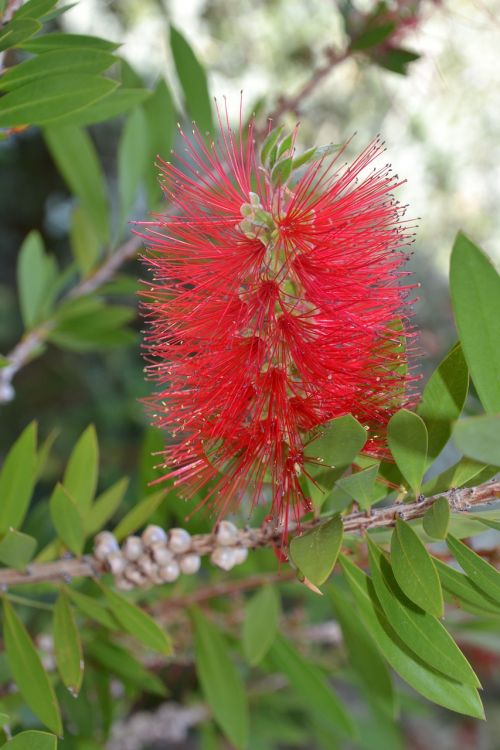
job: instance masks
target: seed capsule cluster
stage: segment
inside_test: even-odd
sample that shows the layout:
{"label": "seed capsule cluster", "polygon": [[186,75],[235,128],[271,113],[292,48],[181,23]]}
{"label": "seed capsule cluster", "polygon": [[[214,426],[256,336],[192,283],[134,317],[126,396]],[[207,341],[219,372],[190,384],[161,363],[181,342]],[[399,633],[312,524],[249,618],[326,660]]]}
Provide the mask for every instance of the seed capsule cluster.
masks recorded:
{"label": "seed capsule cluster", "polygon": [[[112,532],[103,531],[96,536],[94,547],[94,557],[98,563],[112,573],[117,587],[123,590],[162,584],[176,581],[180,574],[192,575],[198,572],[201,564],[201,556],[193,547],[192,536],[184,528],[173,528],[166,532],[159,526],[149,525],[140,536],[133,535],[126,538],[120,547]],[[210,559],[213,564],[227,571],[246,560],[248,552],[246,548],[239,545],[239,533],[237,527],[229,521],[222,521],[217,527],[211,552]]]}

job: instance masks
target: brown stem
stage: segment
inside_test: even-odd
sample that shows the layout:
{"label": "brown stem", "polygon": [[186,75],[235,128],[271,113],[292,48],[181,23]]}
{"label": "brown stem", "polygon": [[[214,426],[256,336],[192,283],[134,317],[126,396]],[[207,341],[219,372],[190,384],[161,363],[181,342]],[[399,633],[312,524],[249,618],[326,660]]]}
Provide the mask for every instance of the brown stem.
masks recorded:
{"label": "brown stem", "polygon": [[[362,534],[369,529],[393,526],[397,518],[408,520],[421,518],[438,497],[446,497],[452,511],[468,512],[474,506],[492,502],[500,497],[500,480],[492,480],[474,488],[452,489],[444,493],[407,504],[395,504],[386,508],[374,509],[369,512],[355,512],[343,517],[344,530],[349,533],[357,533]],[[5,588],[13,585],[63,581],[83,577],[95,577],[104,572],[102,564],[88,554],[80,559],[62,559],[48,563],[34,564],[25,571],[10,569],[0,569],[0,588]],[[250,548],[269,547],[282,542],[283,529],[270,525],[257,528],[244,529],[239,534],[236,543],[240,546]],[[212,554],[216,546],[216,538],[214,534],[200,534],[192,537],[191,551],[203,556]],[[323,519],[315,519],[301,525],[300,534],[318,525]],[[290,531],[297,530],[297,525],[291,525]]]}

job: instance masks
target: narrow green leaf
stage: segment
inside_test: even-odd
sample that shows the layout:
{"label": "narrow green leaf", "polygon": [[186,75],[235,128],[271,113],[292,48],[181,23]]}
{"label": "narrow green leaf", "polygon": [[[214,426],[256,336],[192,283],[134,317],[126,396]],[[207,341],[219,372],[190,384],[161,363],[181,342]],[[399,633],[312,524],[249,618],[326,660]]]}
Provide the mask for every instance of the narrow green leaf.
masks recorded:
{"label": "narrow green leaf", "polygon": [[343,524],[339,514],[335,514],[331,519],[299,536],[294,537],[290,544],[290,557],[296,567],[310,581],[316,585],[321,585],[330,575],[335,565],[341,547],[343,536]]}
{"label": "narrow green leaf", "polygon": [[434,557],[434,563],[440,577],[443,589],[448,596],[453,602],[467,611],[471,611],[474,613],[500,615],[500,606],[479,588],[467,576]]}
{"label": "narrow green leaf", "polygon": [[279,634],[274,643],[270,653],[273,662],[279,671],[286,675],[290,683],[296,691],[304,705],[310,710],[316,720],[329,719],[341,733],[350,737],[355,736],[355,729],[350,716],[330,686],[322,671],[315,665],[301,656],[290,643]]}
{"label": "narrow green leaf", "polygon": [[476,688],[461,684],[447,677],[440,672],[431,668],[417,657],[395,631],[381,608],[371,579],[351,562],[346,556],[340,555],[340,561],[345,575],[355,599],[366,630],[371,636],[374,642],[390,665],[407,683],[429,700],[454,711],[478,718],[484,718],[484,711]]}
{"label": "narrow green leaf", "polygon": [[423,610],[418,609],[405,595],[398,585],[390,564],[378,547],[368,538],[369,547],[370,567],[377,598],[391,626],[410,651],[426,664],[450,678],[473,687],[481,686],[479,681],[467,660],[442,624],[436,619]]}
{"label": "narrow green leaf", "polygon": [[160,78],[152,94],[145,103],[143,108],[147,123],[148,149],[145,176],[150,205],[154,206],[159,200],[161,196],[157,172],[155,165],[158,157],[168,160],[173,141],[175,125],[175,109],[170,91],[164,80]]}
{"label": "narrow green leaf", "polygon": [[113,532],[117,540],[120,541],[134,532],[146,523],[166,497],[166,492],[162,490],[148,496],[131,509],[119,523]]}
{"label": "narrow green leaf", "polygon": [[4,638],[7,657],[12,675],[26,703],[43,724],[58,735],[62,735],[62,727],[59,707],[50,681],[43,667],[39,656],[23,624],[6,598],[3,601],[4,623]]}
{"label": "narrow green leaf", "polygon": [[35,552],[37,545],[36,539],[24,533],[11,529],[5,535],[0,542],[0,562],[7,566],[20,570],[24,570],[31,560]]}
{"label": "narrow green leaf", "polygon": [[191,614],[195,630],[195,643],[196,665],[201,687],[206,700],[213,712],[215,719],[223,732],[231,743],[240,750],[247,746],[249,717],[247,701],[243,682],[230,657],[225,640],[216,627],[211,623],[197,610],[193,610]]}
{"label": "narrow green leaf", "polygon": [[91,218],[102,243],[107,241],[109,231],[108,222],[108,204],[104,176],[98,161],[96,151],[88,133],[75,126],[68,126],[54,125],[44,129],[44,136],[52,156],[58,168],[70,189],[79,199],[82,206]]}
{"label": "narrow green leaf", "polygon": [[375,480],[378,473],[379,465],[378,463],[368,468],[354,473],[337,481],[337,486],[347,493],[353,500],[357,501],[358,505],[363,509],[369,509],[374,501]]}
{"label": "narrow green leaf", "polygon": [[242,644],[245,657],[248,663],[253,666],[259,664],[273,644],[277,631],[280,612],[280,599],[275,589],[269,585],[265,585],[246,603],[242,634]]}
{"label": "narrow green leaf", "polygon": [[284,186],[289,179],[292,171],[292,157],[284,158],[277,161],[272,170],[271,175],[272,186]]}
{"label": "narrow green leaf", "polygon": [[27,19],[14,19],[9,23],[0,29],[0,51],[6,50],[15,46],[34,35],[37,31],[41,29],[41,24],[35,20],[26,18]]}
{"label": "narrow green leaf", "polygon": [[310,162],[319,161],[339,150],[341,147],[339,144],[329,143],[319,147],[313,147],[307,150],[298,156],[293,158],[292,165],[292,169],[296,169]]}
{"label": "narrow green leaf", "polygon": [[336,615],[340,625],[350,662],[365,690],[367,698],[385,713],[394,718],[397,714],[397,700],[390,674],[383,659],[359,619],[353,616],[352,604],[338,585],[332,584],[328,589],[328,593],[333,603]]}
{"label": "narrow green leaf", "polygon": [[54,32],[39,36],[35,39],[31,40],[20,45],[24,50],[35,53],[40,53],[55,49],[64,49],[72,52],[76,49],[84,49],[112,51],[121,45],[99,37],[69,33]]}
{"label": "narrow green leaf", "polygon": [[409,524],[398,518],[391,539],[391,560],[394,576],[401,589],[407,597],[425,611],[437,617],[443,617],[443,598],[439,578],[430,556],[425,546]]}
{"label": "narrow green leaf", "polygon": [[52,521],[59,537],[72,553],[78,556],[82,553],[84,542],[84,530],[82,516],[75,502],[62,485],[58,483],[55,488],[51,496],[49,504]]}
{"label": "narrow green leaf", "polygon": [[2,746],[8,750],[57,750],[57,736],[44,732],[32,730],[28,730],[17,734],[4,745]]}
{"label": "narrow green leaf", "polygon": [[47,304],[47,293],[57,274],[57,267],[54,259],[45,253],[41,235],[36,231],[32,231],[26,237],[19,251],[17,270],[17,278],[22,318],[27,328],[32,327],[51,311]]}
{"label": "narrow green leaf", "polygon": [[[487,467],[486,463],[473,460],[463,456],[463,458],[455,464],[437,476],[425,482],[422,488],[422,492],[426,496],[436,495],[449,489],[462,487],[472,480],[476,480]],[[494,469],[491,477],[497,472]]]}
{"label": "narrow green leaf", "polygon": [[126,120],[118,146],[118,182],[121,205],[121,220],[120,227],[122,230],[125,225],[137,194],[145,171],[148,153],[147,130],[147,123],[144,113],[139,107],[131,112]]}
{"label": "narrow green leaf", "polygon": [[96,533],[102,529],[106,523],[114,514],[121,504],[129,483],[129,479],[124,477],[98,496],[87,515],[85,522],[85,530],[86,536],[90,536]]}
{"label": "narrow green leaf", "polygon": [[453,430],[453,439],[458,449],[468,457],[480,462],[500,467],[500,415],[488,414],[464,419],[457,421]]}
{"label": "narrow green leaf", "polygon": [[41,80],[35,80],[6,94],[1,98],[0,119],[0,127],[10,127],[26,125],[46,125],[71,112],[83,109],[87,106],[108,94],[116,88],[117,83],[110,79],[83,73],[46,76]]}
{"label": "narrow green leaf", "polygon": [[459,233],[456,238],[451,257],[450,272],[450,286],[453,309],[462,346],[477,392],[484,407],[487,412],[500,413],[500,348],[498,344],[500,337],[500,276],[488,256],[463,234]]}
{"label": "narrow green leaf", "polygon": [[450,507],[448,501],[445,497],[439,497],[426,512],[423,518],[423,526],[424,530],[431,538],[438,539],[445,539],[447,535],[450,521]]}
{"label": "narrow green leaf", "polygon": [[268,164],[268,160],[271,153],[276,147],[285,126],[280,126],[273,129],[269,132],[264,141],[261,148],[260,155],[261,162],[263,166],[273,166],[272,164]]}
{"label": "narrow green leaf", "polygon": [[34,486],[37,454],[36,449],[37,426],[33,421],[21,434],[8,453],[6,457],[0,473],[0,534],[7,532],[11,527],[19,528],[22,524],[29,506]]}
{"label": "narrow green leaf", "polygon": [[119,624],[113,615],[98,601],[94,597],[88,596],[71,588],[67,588],[67,594],[78,609],[87,617],[108,629],[115,630],[119,630]]}
{"label": "narrow green leaf", "polygon": [[182,88],[187,109],[191,117],[197,125],[201,133],[213,132],[212,111],[206,73],[186,39],[175,27],[170,25],[170,44],[178,77]]}
{"label": "narrow green leaf", "polygon": [[359,35],[352,39],[350,46],[352,50],[365,50],[377,46],[383,42],[395,31],[396,25],[393,21],[385,23],[372,25],[362,31]]}
{"label": "narrow green leaf", "polygon": [[427,383],[422,395],[422,399],[417,409],[418,415],[423,419],[427,429],[428,437],[427,465],[431,464],[437,457],[448,441],[451,435],[452,423],[457,420],[462,411],[468,391],[469,381],[469,375],[467,365],[460,344],[456,344],[442,361]]}
{"label": "narrow green leaf", "polygon": [[163,683],[156,675],[145,669],[143,665],[127,650],[102,639],[93,638],[85,645],[85,652],[88,657],[109,671],[127,684],[135,686],[141,693],[145,691],[160,696],[165,696],[166,689]]}
{"label": "narrow green leaf", "polygon": [[500,573],[490,564],[462,542],[449,533],[447,539],[447,544],[451,552],[459,564],[465,572],[476,585],[497,603],[500,603]]}
{"label": "narrow green leaf", "polygon": [[74,500],[83,518],[86,519],[91,507],[97,485],[99,453],[96,431],[94,425],[89,425],[82,434],[74,447],[65,470],[63,480],[64,488]]}
{"label": "narrow green leaf", "polygon": [[378,65],[384,68],[400,75],[407,75],[408,71],[408,65],[420,59],[421,55],[413,51],[404,48],[390,47],[383,50],[382,52],[378,51],[374,58],[374,62]]}
{"label": "narrow green leaf", "polygon": [[62,590],[56,602],[54,612],[54,647],[57,667],[63,683],[73,696],[77,696],[80,690],[83,677],[84,664],[80,637],[73,613],[66,594]]}
{"label": "narrow green leaf", "polygon": [[92,221],[86,210],[82,206],[77,205],[74,210],[71,218],[70,237],[71,251],[80,274],[84,277],[90,274],[95,267],[99,258],[100,242]]}
{"label": "narrow green leaf", "polygon": [[405,409],[402,409],[392,416],[388,426],[388,441],[390,449],[398,467],[415,494],[419,493],[421,484],[427,461],[427,448],[428,440],[426,427],[424,421],[416,414]]}
{"label": "narrow green leaf", "polygon": [[479,521],[490,528],[500,531],[500,521],[489,519],[486,517],[475,514],[471,514],[472,518]]}
{"label": "narrow green leaf", "polygon": [[38,451],[35,474],[35,478],[38,479],[43,475],[53,445],[59,435],[59,430],[55,428],[50,431],[50,432],[40,446]]}
{"label": "narrow green leaf", "polygon": [[168,655],[172,654],[172,645],[168,634],[144,611],[141,608],[129,601],[123,596],[102,585],[102,589],[104,593],[110,609],[116,619],[124,629],[148,647],[163,654]]}
{"label": "narrow green leaf", "polygon": [[137,106],[148,99],[150,92],[146,89],[131,89],[120,87],[104,97],[82,110],[70,113],[62,117],[58,118],[57,126],[84,126],[100,122],[114,118],[124,113]]}
{"label": "narrow green leaf", "polygon": [[16,12],[14,17],[16,20],[20,18],[30,18],[39,19],[47,14],[57,2],[57,0],[29,0],[21,6]]}
{"label": "narrow green leaf", "polygon": [[78,352],[90,351],[126,345],[135,341],[136,335],[133,331],[122,326],[135,317],[136,311],[131,307],[120,305],[106,305],[101,302],[94,307],[82,308],[70,316],[61,315],[62,311],[58,309],[57,327],[51,330],[47,336],[48,340],[64,348]]}
{"label": "narrow green leaf", "polygon": [[98,73],[107,69],[115,62],[116,58],[108,52],[96,50],[91,51],[85,50],[74,50],[69,56],[66,50],[55,50],[38,57],[27,60],[7,70],[0,78],[0,90],[8,91],[49,75],[59,74],[78,73]]}

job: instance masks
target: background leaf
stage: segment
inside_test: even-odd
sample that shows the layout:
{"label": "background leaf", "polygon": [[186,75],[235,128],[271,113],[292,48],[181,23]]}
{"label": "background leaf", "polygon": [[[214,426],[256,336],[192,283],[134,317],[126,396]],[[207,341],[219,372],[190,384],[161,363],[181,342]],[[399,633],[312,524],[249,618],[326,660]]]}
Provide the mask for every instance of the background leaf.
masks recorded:
{"label": "background leaf", "polygon": [[249,664],[253,666],[259,664],[268,651],[274,641],[277,631],[280,612],[280,599],[275,589],[269,585],[265,585],[256,592],[246,604],[242,633],[242,646],[245,657]]}
{"label": "background leaf", "polygon": [[4,622],[4,639],[8,662],[14,679],[26,702],[33,712],[47,727],[58,735],[62,733],[61,717],[54,691],[26,629],[8,601],[4,598],[3,602]]}
{"label": "background leaf", "polygon": [[168,655],[172,654],[172,645],[168,634],[156,623],[154,619],[136,605],[129,601],[123,596],[103,586],[103,590],[110,609],[116,619],[124,629],[148,647],[163,654]]}
{"label": "background leaf", "polygon": [[80,437],[74,447],[65,470],[63,480],[64,487],[67,492],[74,500],[84,519],[88,515],[93,499],[97,485],[99,452],[96,432],[94,425],[89,425]]}
{"label": "background leaf", "polygon": [[388,426],[388,441],[391,452],[398,467],[414,493],[418,494],[427,462],[427,446],[428,442],[427,433],[424,421],[416,413],[403,409],[393,415]]}
{"label": "background leaf", "polygon": [[206,73],[186,39],[174,26],[170,26],[170,43],[176,69],[183,92],[187,110],[202,134],[213,131],[212,113]]}
{"label": "background leaf", "polygon": [[475,584],[497,603],[500,603],[500,573],[491,565],[463,543],[452,535],[450,533],[447,538],[447,543],[450,550],[459,564]]}
{"label": "background leaf", "polygon": [[147,135],[147,121],[141,108],[136,108],[131,112],[126,121],[123,129],[118,148],[118,180],[121,205],[121,215],[120,230],[125,225],[135,199],[147,165],[148,148]]}
{"label": "background leaf", "polygon": [[500,337],[500,277],[487,255],[463,234],[459,233],[456,238],[451,257],[450,272],[450,287],[454,314],[463,349],[474,383],[483,406],[487,412],[500,413],[500,348],[498,344]]}
{"label": "background leaf", "polygon": [[22,571],[28,564],[33,556],[37,546],[37,540],[31,536],[15,530],[10,529],[0,541],[0,562],[8,566]]}
{"label": "background leaf", "polygon": [[57,268],[55,259],[45,253],[41,235],[36,231],[32,231],[26,237],[20,249],[17,268],[17,275],[20,305],[23,320],[27,328],[31,328],[50,312],[50,289],[57,275]]}
{"label": "background leaf", "polygon": [[290,543],[290,558],[300,572],[304,574],[309,581],[316,585],[321,585],[329,576],[333,569],[339,553],[343,537],[343,525],[340,515],[336,514],[333,518],[302,534],[293,538]]}
{"label": "background leaf", "polygon": [[66,547],[77,556],[82,553],[84,541],[84,532],[83,519],[76,503],[63,486],[58,483],[53,492],[50,499],[50,510],[52,521],[59,537]]}
{"label": "background leaf", "polygon": [[456,445],[466,456],[482,463],[500,466],[500,415],[488,415],[490,414],[458,420],[453,430],[453,438]]}
{"label": "background leaf", "polygon": [[34,486],[37,456],[36,447],[37,426],[33,421],[21,434],[8,453],[6,457],[0,473],[0,534],[7,532],[10,527],[17,528],[21,526],[29,506]]}
{"label": "background leaf", "polygon": [[104,71],[112,65],[116,58],[108,52],[96,50],[91,51],[83,50],[74,50],[70,55],[64,50],[56,50],[25,61],[10,68],[0,78],[0,90],[8,91],[37,79],[58,73],[62,74],[75,73],[98,73]]}
{"label": "background leaf", "polygon": [[26,731],[16,735],[3,746],[9,750],[57,750],[57,739],[55,735],[33,730]]}
{"label": "background leaf", "polygon": [[426,512],[423,518],[423,527],[425,532],[431,537],[435,539],[445,539],[447,534],[450,521],[450,508],[447,498],[441,497],[436,500]]}
{"label": "background leaf", "polygon": [[65,592],[61,591],[55,605],[54,614],[54,647],[58,671],[64,684],[75,698],[79,694],[83,676],[83,656],[81,642],[79,633],[72,610]]}
{"label": "background leaf", "polygon": [[248,706],[243,683],[231,660],[223,637],[215,626],[211,623],[197,610],[193,610],[191,614],[195,630],[195,648],[197,672],[204,695],[213,712],[215,718],[220,727],[231,743],[239,750],[247,746],[248,738]]}

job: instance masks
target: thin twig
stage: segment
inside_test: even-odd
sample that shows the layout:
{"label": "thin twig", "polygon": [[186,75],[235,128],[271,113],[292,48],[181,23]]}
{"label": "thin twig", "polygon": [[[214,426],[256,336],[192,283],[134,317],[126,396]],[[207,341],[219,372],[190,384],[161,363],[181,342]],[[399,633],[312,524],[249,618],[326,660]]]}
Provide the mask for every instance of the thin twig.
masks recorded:
{"label": "thin twig", "polygon": [[[491,480],[474,488],[452,489],[444,493],[406,504],[395,504],[386,508],[374,509],[369,512],[355,512],[343,517],[344,530],[349,533],[357,533],[362,534],[369,529],[393,526],[397,518],[408,520],[421,518],[438,497],[446,497],[452,510],[467,513],[472,507],[492,502],[500,498],[500,480]],[[102,564],[88,554],[80,559],[62,559],[52,562],[31,565],[25,572],[12,569],[0,569],[0,589],[15,585],[47,582],[68,581],[74,578],[96,577],[103,572]],[[242,529],[234,543],[247,549],[273,546],[281,544],[284,529],[271,525],[258,528]],[[196,535],[192,537],[191,551],[201,555],[210,555],[216,547],[216,537],[213,533]],[[315,519],[301,524],[300,533],[304,532],[318,525],[323,519]],[[291,525],[290,531],[298,530],[296,525]]]}

